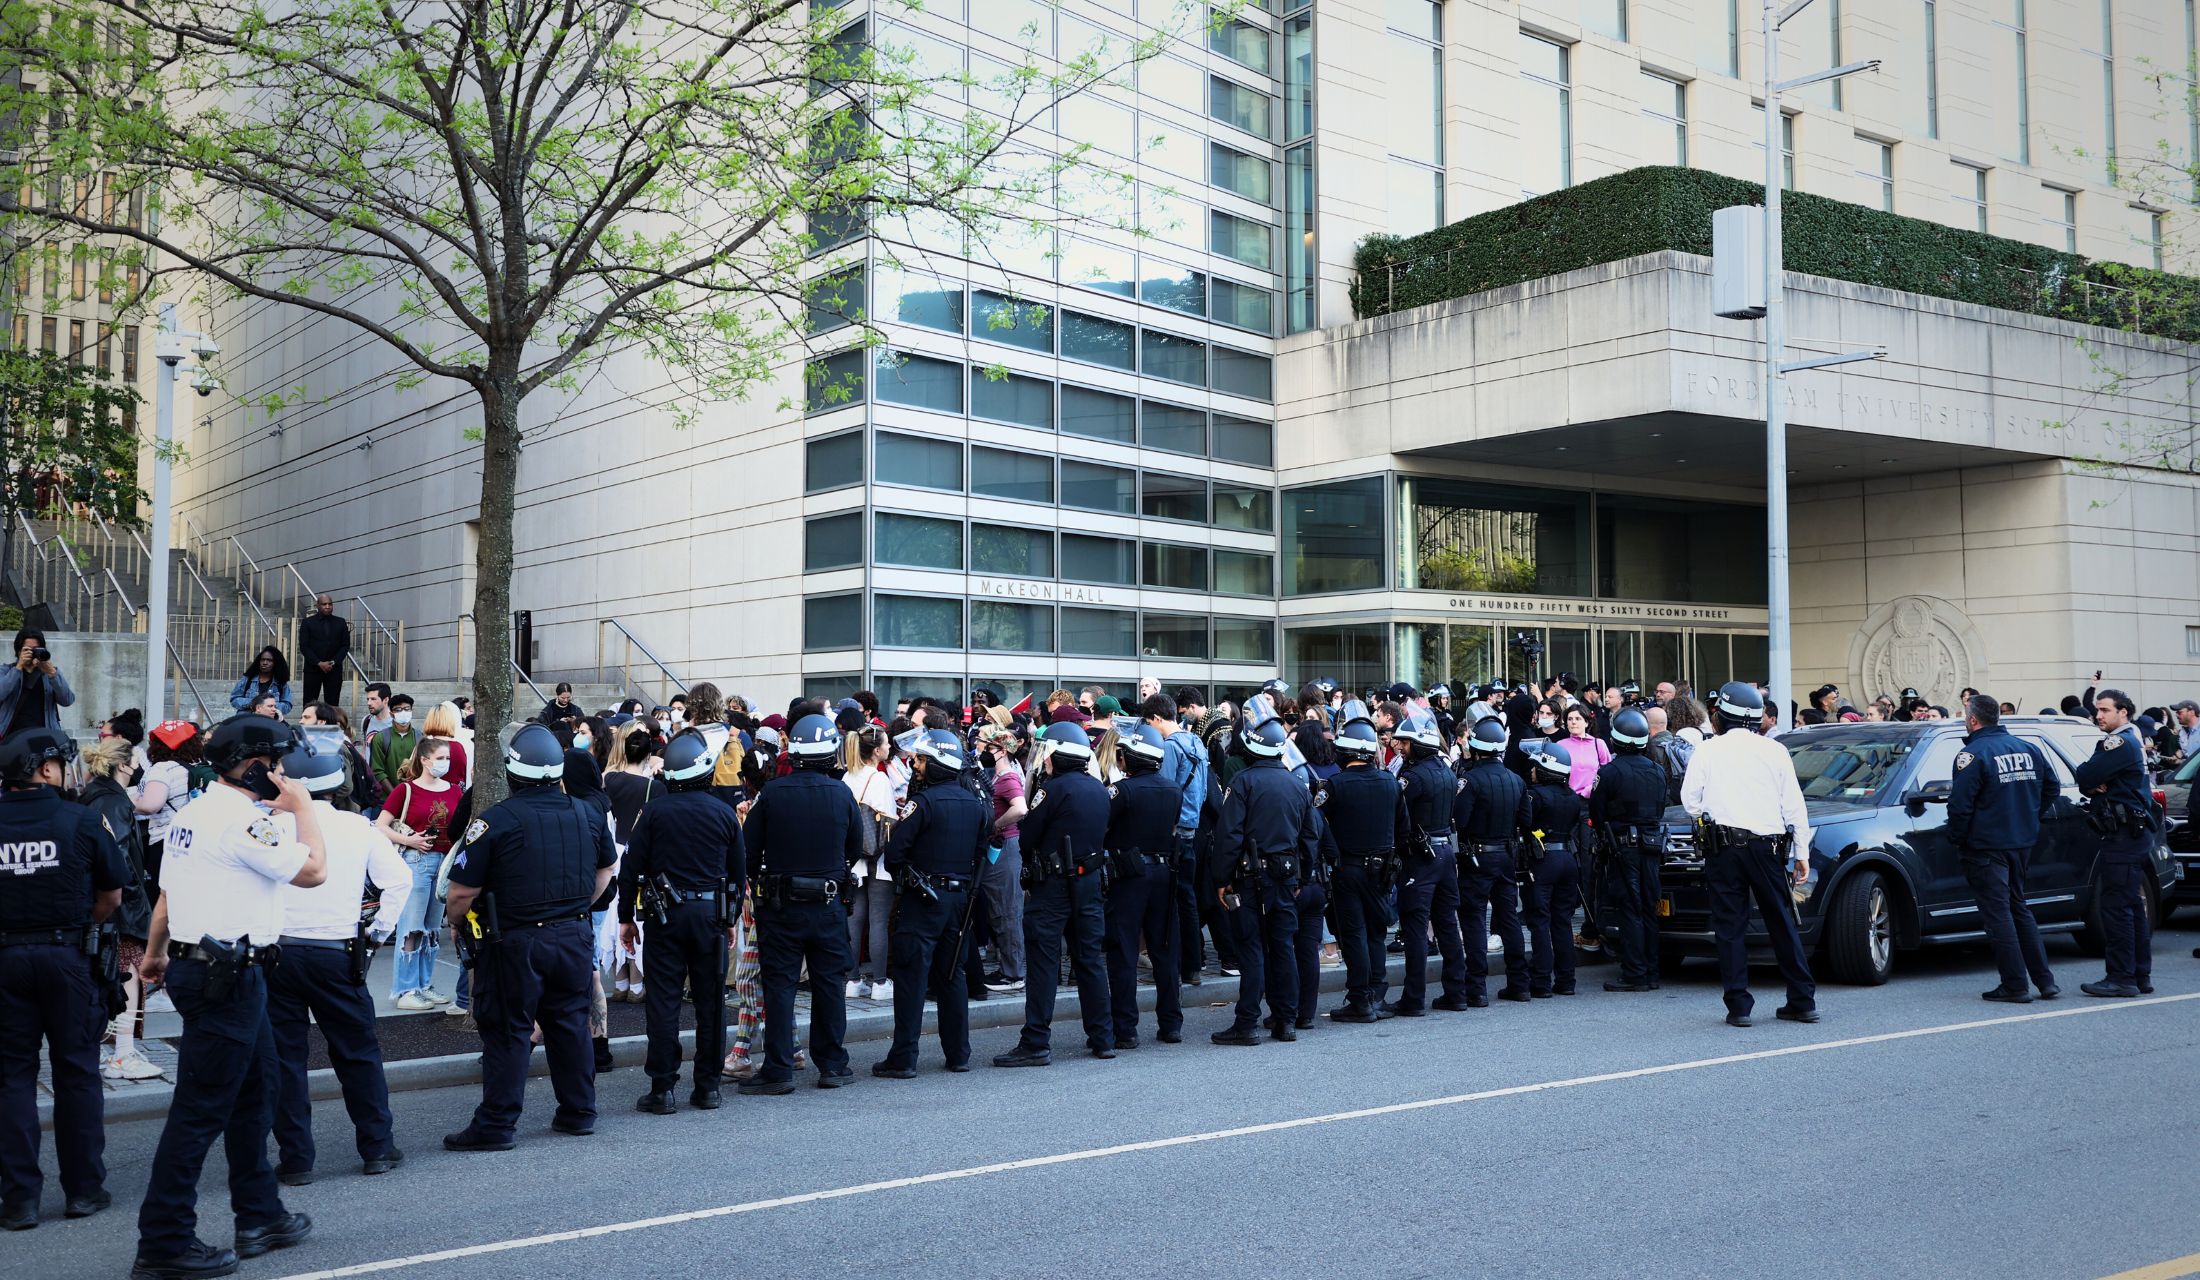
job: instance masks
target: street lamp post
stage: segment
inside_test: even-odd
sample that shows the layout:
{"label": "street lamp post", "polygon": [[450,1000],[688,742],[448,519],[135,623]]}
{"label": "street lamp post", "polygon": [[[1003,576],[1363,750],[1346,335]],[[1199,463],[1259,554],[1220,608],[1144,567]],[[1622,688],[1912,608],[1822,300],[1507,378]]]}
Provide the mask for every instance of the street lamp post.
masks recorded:
{"label": "street lamp post", "polygon": [[211,394],[214,385],[208,365],[219,349],[208,336],[178,328],[174,303],[161,305],[155,355],[161,367],[156,373],[156,418],[152,468],[147,647],[148,706],[159,720],[166,717],[166,685],[171,504],[171,460],[174,434],[173,419],[174,386],[181,364],[188,355],[198,361],[194,387],[202,397]]}

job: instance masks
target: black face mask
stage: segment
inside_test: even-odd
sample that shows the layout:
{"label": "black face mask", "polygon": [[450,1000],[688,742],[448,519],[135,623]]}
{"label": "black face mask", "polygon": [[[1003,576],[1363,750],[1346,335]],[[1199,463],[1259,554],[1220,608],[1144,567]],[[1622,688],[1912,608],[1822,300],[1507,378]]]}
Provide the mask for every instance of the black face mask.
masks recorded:
{"label": "black face mask", "polygon": [[265,761],[256,760],[251,762],[235,780],[239,784],[263,801],[272,801],[279,797],[281,792],[270,767]]}
{"label": "black face mask", "polygon": [[998,758],[996,752],[987,751],[980,754],[980,762],[984,768],[991,770],[997,767]]}

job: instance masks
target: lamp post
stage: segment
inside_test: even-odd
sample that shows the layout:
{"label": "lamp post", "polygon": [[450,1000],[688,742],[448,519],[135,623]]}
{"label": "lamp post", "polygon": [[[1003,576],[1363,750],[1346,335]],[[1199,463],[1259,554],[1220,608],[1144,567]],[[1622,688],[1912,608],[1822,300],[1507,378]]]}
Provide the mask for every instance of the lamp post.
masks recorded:
{"label": "lamp post", "polygon": [[174,385],[182,363],[188,355],[198,362],[192,385],[202,397],[210,395],[215,385],[208,364],[220,349],[209,336],[178,328],[175,304],[162,304],[155,353],[161,367],[156,373],[156,415],[152,470],[150,562],[148,566],[147,703],[159,718],[165,718],[168,615]]}

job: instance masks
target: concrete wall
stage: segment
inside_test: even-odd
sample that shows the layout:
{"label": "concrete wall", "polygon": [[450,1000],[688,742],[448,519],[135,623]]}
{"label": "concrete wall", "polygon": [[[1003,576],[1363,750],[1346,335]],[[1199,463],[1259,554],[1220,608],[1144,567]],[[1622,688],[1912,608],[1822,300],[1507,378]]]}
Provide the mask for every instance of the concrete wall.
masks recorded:
{"label": "concrete wall", "polygon": [[[55,662],[76,695],[75,705],[61,709],[62,727],[78,739],[91,739],[98,722],[128,708],[144,710],[148,728],[165,716],[146,705],[146,639],[141,635],[56,631],[46,637]],[[217,714],[226,714],[226,702],[216,709]],[[227,695],[226,684],[219,694]],[[209,699],[218,696],[209,690]]]}

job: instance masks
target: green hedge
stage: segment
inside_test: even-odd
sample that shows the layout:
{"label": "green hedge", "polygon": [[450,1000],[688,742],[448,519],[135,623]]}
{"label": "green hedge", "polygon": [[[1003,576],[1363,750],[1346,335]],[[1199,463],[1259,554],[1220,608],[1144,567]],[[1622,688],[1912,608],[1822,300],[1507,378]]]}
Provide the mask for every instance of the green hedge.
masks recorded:
{"label": "green hedge", "polygon": [[[1655,166],[1620,173],[1457,222],[1415,237],[1371,236],[1356,253],[1352,300],[1356,315],[1366,318],[1666,249],[1709,256],[1715,209],[1762,202],[1762,185],[1702,170]],[[2184,340],[2200,340],[2200,281],[2075,255],[1793,191],[1783,197],[1784,264],[1793,271],[2034,314],[2058,316]]]}

